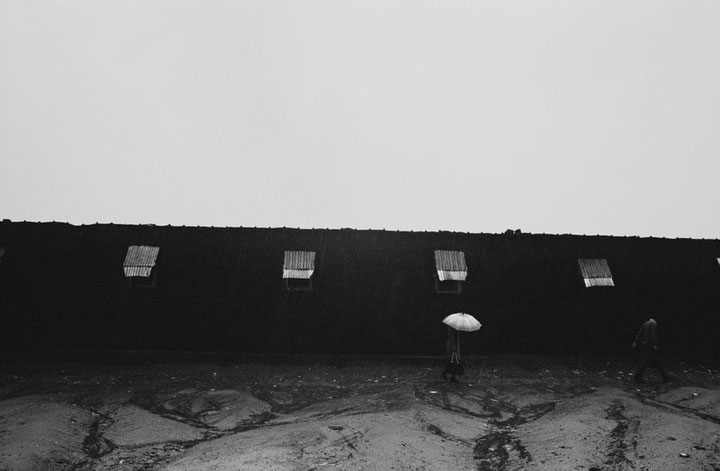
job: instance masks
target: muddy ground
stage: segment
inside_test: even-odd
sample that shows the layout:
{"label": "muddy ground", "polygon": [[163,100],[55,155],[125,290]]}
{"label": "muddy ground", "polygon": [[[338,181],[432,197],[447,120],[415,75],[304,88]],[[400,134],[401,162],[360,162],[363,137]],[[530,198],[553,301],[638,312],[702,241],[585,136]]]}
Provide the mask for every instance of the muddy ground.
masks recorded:
{"label": "muddy ground", "polygon": [[113,364],[4,362],[0,375],[0,470],[111,470],[372,469],[555,469],[720,470],[720,374],[710,366],[673,361],[666,364],[676,380],[664,385],[651,369],[644,384],[633,382],[634,359],[598,359],[523,357],[469,358],[465,377],[457,384],[441,380],[441,359],[387,360],[287,359],[208,362],[170,362],[127,365]]}

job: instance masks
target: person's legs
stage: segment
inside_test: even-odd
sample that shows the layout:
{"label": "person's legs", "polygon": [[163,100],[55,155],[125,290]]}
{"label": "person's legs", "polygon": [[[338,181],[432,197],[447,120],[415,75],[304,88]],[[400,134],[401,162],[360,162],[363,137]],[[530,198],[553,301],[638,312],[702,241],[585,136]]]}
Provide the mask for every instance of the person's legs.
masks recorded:
{"label": "person's legs", "polygon": [[455,375],[452,370],[452,358],[453,360],[452,352],[448,352],[447,359],[446,361],[444,370],[442,374],[444,380],[448,381],[448,375],[452,376],[451,377],[450,380],[451,382]]}
{"label": "person's legs", "polygon": [[448,358],[445,369],[443,373],[443,377],[446,381],[448,380],[447,376],[450,375],[449,382],[459,382],[454,368],[456,364],[457,360],[457,350],[448,350]]}
{"label": "person's legs", "polygon": [[649,366],[657,370],[664,382],[670,381],[670,377],[664,369],[659,358],[657,351],[653,349],[647,349],[643,351],[643,361],[635,375],[635,381],[642,382],[642,376],[646,368]]}
{"label": "person's legs", "polygon": [[645,370],[651,361],[652,355],[652,351],[644,348],[642,352],[642,362],[639,367],[635,374],[634,379],[637,382],[642,382],[642,376]]}
{"label": "person's legs", "polygon": [[636,372],[634,376],[634,380],[637,382],[641,382],[642,380],[642,376],[647,366],[647,360],[643,358],[643,360]]}
{"label": "person's legs", "polygon": [[662,378],[663,382],[667,382],[671,379],[664,369],[661,362],[657,352],[653,352],[652,358],[652,362],[653,366],[658,372]]}

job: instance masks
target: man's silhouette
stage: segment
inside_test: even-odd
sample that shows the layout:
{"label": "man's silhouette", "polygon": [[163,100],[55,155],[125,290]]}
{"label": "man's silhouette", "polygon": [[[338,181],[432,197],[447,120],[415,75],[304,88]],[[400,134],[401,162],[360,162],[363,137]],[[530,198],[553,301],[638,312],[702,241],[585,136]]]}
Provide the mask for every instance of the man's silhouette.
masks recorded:
{"label": "man's silhouette", "polygon": [[658,371],[665,383],[671,380],[670,376],[666,373],[661,364],[658,355],[658,347],[657,324],[655,319],[651,318],[643,324],[638,332],[632,345],[633,349],[640,348],[643,357],[643,361],[635,374],[634,378],[636,382],[642,382],[642,376],[645,370],[649,366],[654,367]]}

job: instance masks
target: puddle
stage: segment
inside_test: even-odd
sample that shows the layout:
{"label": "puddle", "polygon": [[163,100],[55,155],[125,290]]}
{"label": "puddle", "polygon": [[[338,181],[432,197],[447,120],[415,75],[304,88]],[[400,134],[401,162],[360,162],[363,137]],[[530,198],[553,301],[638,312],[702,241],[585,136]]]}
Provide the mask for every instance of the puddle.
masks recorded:
{"label": "puddle", "polygon": [[441,390],[425,390],[417,387],[414,391],[415,397],[433,406],[449,411],[484,419],[493,418],[497,418],[502,416],[501,409],[490,403],[489,395],[482,396],[457,390],[453,391]]}
{"label": "puddle", "polygon": [[636,440],[627,440],[628,430],[635,431],[639,425],[637,421],[629,419],[622,414],[626,407],[618,400],[614,400],[612,406],[605,410],[607,419],[617,422],[616,426],[610,433],[610,444],[608,452],[608,458],[605,462],[606,465],[617,467],[630,467],[632,463],[627,457],[627,452],[631,449],[635,449],[637,445]]}
{"label": "puddle", "polygon": [[521,425],[539,418],[555,409],[556,403],[552,402],[534,404],[518,409],[511,404],[493,399],[490,406],[507,414],[512,414],[510,418],[502,420],[495,418],[490,423],[499,429],[478,439],[474,447],[474,456],[480,470],[500,470],[505,469],[509,462],[515,467],[521,463],[527,463],[533,459],[522,444],[520,440],[515,437],[511,430]]}
{"label": "puddle", "polygon": [[552,402],[533,404],[529,405],[520,409],[517,409],[504,403],[497,403],[501,405],[505,404],[505,410],[513,414],[510,418],[503,420],[493,420],[492,423],[497,426],[502,427],[516,427],[526,423],[537,419],[554,410],[557,402]]}
{"label": "puddle", "polygon": [[336,385],[306,383],[300,385],[294,383],[267,385],[252,388],[250,392],[254,397],[271,405],[272,411],[278,414],[288,414],[305,408],[314,404],[333,399],[339,399],[350,395],[356,392],[350,388],[343,387]]}
{"label": "puddle", "polygon": [[98,418],[90,425],[89,432],[83,443],[83,449],[90,459],[97,459],[112,452],[116,447],[112,442],[102,437],[99,431],[99,427],[103,421],[108,418]]}
{"label": "puddle", "polygon": [[501,470],[506,469],[508,463],[512,461],[515,465],[519,462],[527,462],[531,461],[531,456],[522,445],[518,439],[508,430],[501,430],[486,435],[477,440],[473,450],[474,458],[476,460],[479,470]]}
{"label": "puddle", "polygon": [[[497,398],[493,391],[480,394],[474,390],[468,390],[453,388],[450,392],[446,389],[438,390],[425,390],[417,388],[414,396],[432,405],[442,409],[475,417],[489,419],[489,424],[496,430],[477,439],[472,451],[479,470],[502,470],[511,465],[515,467],[531,461],[531,457],[519,439],[514,436],[513,429],[523,424],[537,419],[554,410],[556,406],[555,401],[532,404],[519,408],[509,402]],[[444,438],[449,438],[441,429],[434,425],[428,425],[428,431]],[[459,404],[473,404],[464,407]]]}
{"label": "puddle", "polygon": [[444,439],[446,440],[450,440],[454,441],[457,440],[450,436],[441,429],[438,427],[432,424],[431,424],[427,426],[427,430],[432,433],[439,436]]}

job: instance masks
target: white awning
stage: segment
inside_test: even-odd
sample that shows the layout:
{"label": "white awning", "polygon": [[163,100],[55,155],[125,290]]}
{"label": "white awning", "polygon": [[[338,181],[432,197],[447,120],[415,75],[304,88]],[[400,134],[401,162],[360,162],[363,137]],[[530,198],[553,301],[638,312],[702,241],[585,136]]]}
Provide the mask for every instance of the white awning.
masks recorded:
{"label": "white awning", "polygon": [[454,280],[457,281],[465,281],[467,276],[467,267],[465,259],[464,252],[460,251],[438,250],[434,251],[436,270],[440,281]]}
{"label": "white awning", "polygon": [[578,265],[586,287],[601,286],[615,286],[612,277],[608,264],[606,259],[578,259]]}
{"label": "white awning", "polygon": [[123,265],[125,277],[149,277],[154,266],[159,252],[159,247],[147,246],[129,246],[128,248],[126,257]]}
{"label": "white awning", "polygon": [[314,271],[315,265],[315,252],[303,251],[285,251],[284,254],[283,275],[283,279],[310,279]]}

